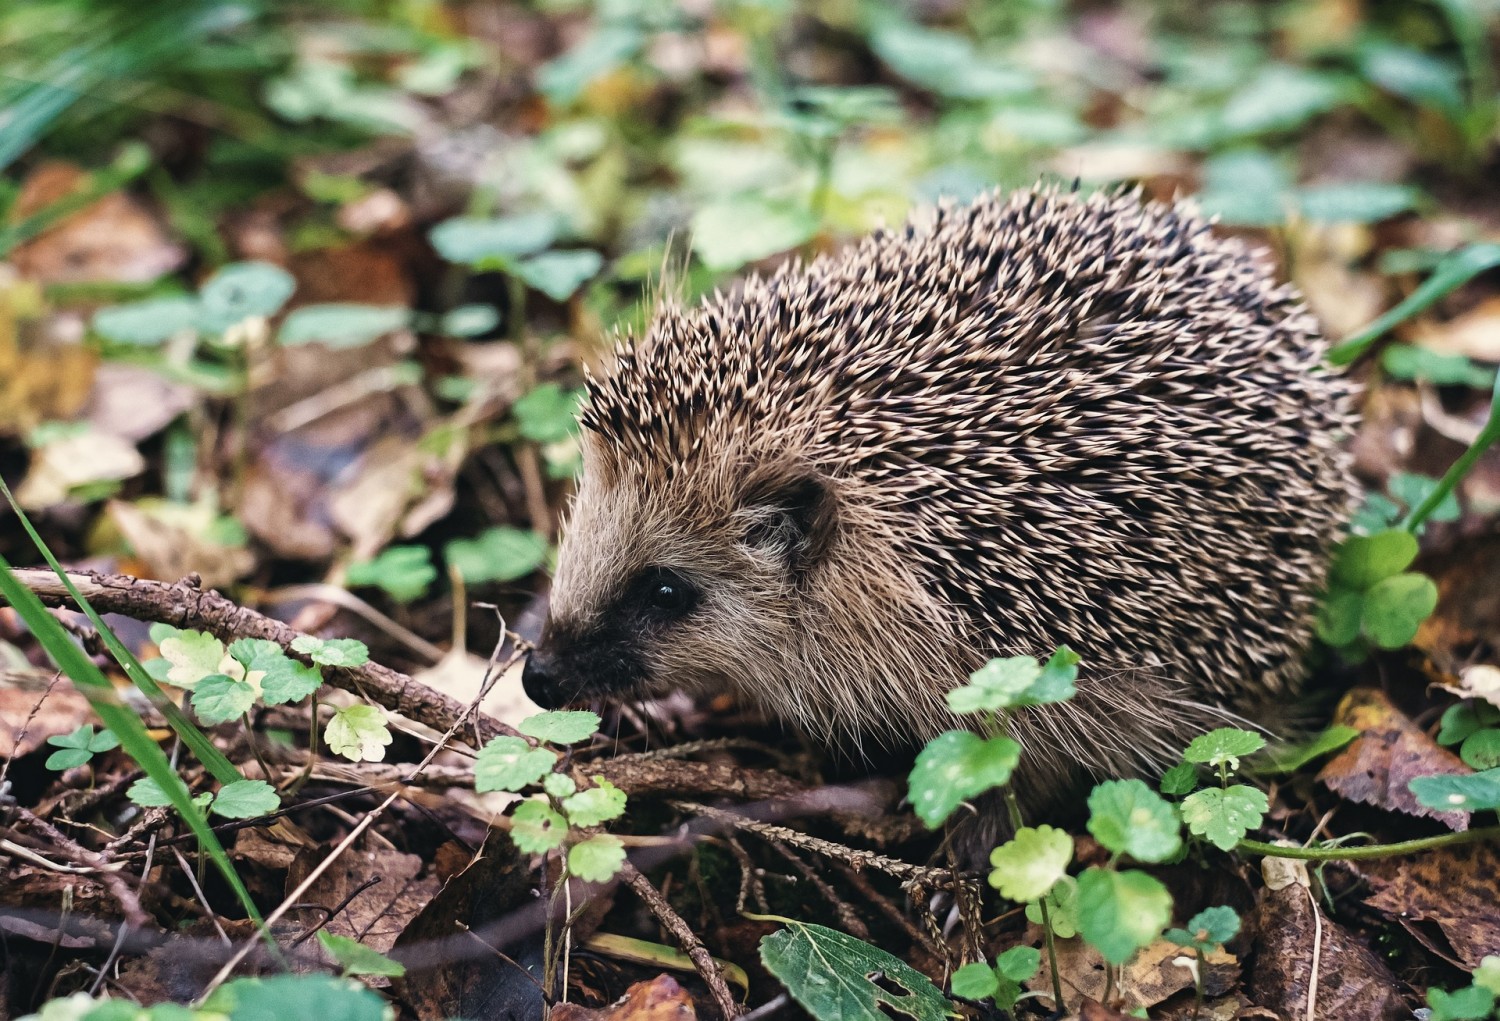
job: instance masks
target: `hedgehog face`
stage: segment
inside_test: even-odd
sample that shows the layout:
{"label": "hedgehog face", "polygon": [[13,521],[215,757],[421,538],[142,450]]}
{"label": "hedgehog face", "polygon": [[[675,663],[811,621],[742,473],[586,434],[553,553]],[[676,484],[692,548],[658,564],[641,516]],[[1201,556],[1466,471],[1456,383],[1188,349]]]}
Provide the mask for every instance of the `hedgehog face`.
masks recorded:
{"label": "hedgehog face", "polygon": [[837,499],[829,482],[808,469],[780,459],[738,470],[645,474],[599,465],[586,446],[586,469],[561,549],[548,621],[522,676],[528,695],[541,706],[557,706],[590,698],[661,694],[671,689],[716,690],[783,660],[799,643],[796,634],[804,590],[838,531]]}

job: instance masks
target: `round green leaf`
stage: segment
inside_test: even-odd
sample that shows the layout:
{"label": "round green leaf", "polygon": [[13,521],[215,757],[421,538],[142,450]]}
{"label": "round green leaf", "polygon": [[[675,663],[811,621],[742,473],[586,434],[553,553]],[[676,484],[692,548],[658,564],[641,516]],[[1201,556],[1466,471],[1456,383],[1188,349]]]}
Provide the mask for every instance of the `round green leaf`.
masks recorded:
{"label": "round green leaf", "polygon": [[1088,829],[1104,848],[1116,853],[1125,853],[1143,862],[1158,862],[1173,858],[1181,848],[1180,825],[1177,809],[1139,779],[1105,781],[1095,787],[1088,800],[1090,814]]}
{"label": "round green leaf", "polygon": [[488,333],[496,328],[500,322],[499,311],[491,305],[477,304],[467,304],[450,310],[442,316],[439,331],[446,336],[457,337],[475,337]]}
{"label": "round green leaf", "polygon": [[929,828],[939,826],[956,807],[968,798],[1006,783],[1019,760],[1020,746],[1013,740],[1003,737],[984,739],[969,731],[948,731],[929,741],[917,758],[909,779],[909,796],[915,812]]}
{"label": "round green leaf", "polygon": [[446,261],[471,265],[491,260],[508,260],[539,252],[551,245],[557,235],[559,224],[556,216],[547,212],[535,212],[499,218],[483,218],[461,217],[447,220],[434,227],[430,234],[431,243]]}
{"label": "round green leaf", "polygon": [[1469,735],[1463,742],[1460,748],[1460,756],[1465,763],[1475,769],[1480,771],[1500,767],[1500,729],[1492,728],[1485,728]]}
{"label": "round green leaf", "polygon": [[605,779],[596,776],[592,778],[597,786],[576,793],[562,800],[562,806],[571,825],[582,827],[594,826],[618,817],[624,812],[626,805],[626,794]]}
{"label": "round green leaf", "polygon": [[1252,829],[1259,826],[1269,806],[1265,793],[1248,785],[1232,785],[1226,789],[1212,788],[1201,790],[1187,797],[1182,804],[1182,817],[1193,834],[1204,837],[1222,850],[1229,851]]}
{"label": "round green leaf", "polygon": [[568,853],[568,873],[588,882],[604,882],[614,877],[625,861],[625,849],[619,838],[611,834],[597,834],[573,846]]}
{"label": "round green leaf", "polygon": [[1466,775],[1442,774],[1415,778],[1409,781],[1408,788],[1423,806],[1434,810],[1472,812],[1500,809],[1500,767]]}
{"label": "round green leaf", "polygon": [[1366,593],[1362,618],[1362,630],[1379,648],[1398,649],[1410,643],[1421,625],[1437,606],[1438,592],[1435,583],[1424,575],[1413,572],[1387,578],[1377,583]]}
{"label": "round green leaf", "polygon": [[537,533],[506,526],[498,526],[487,530],[472,540],[452,540],[445,546],[445,558],[451,566],[457,568],[467,582],[474,584],[493,581],[502,582],[515,581],[532,573],[545,561],[547,550],[547,541]]}
{"label": "round green leaf", "polygon": [[275,811],[280,807],[280,799],[274,787],[265,781],[257,780],[241,780],[224,785],[212,803],[212,811],[221,816],[233,819],[243,819],[259,817]]}
{"label": "round green leaf", "polygon": [[581,391],[566,391],[556,383],[545,383],[533,389],[515,402],[512,410],[523,436],[533,441],[545,444],[564,441],[577,432],[577,417]]}
{"label": "round green leaf", "polygon": [[353,761],[383,761],[385,749],[393,739],[387,726],[384,714],[378,707],[364,704],[355,704],[338,710],[325,728],[325,741],[332,752]]}
{"label": "round green leaf", "polygon": [[1044,921],[1040,906],[1044,902],[1048,909],[1048,918],[1053,932],[1058,938],[1069,939],[1078,933],[1078,889],[1076,880],[1069,876],[1063,876],[1042,901],[1033,901],[1026,905],[1026,918],[1035,925],[1042,925]]}
{"label": "round green leaf", "polygon": [[561,799],[568,797],[575,793],[577,788],[574,780],[566,774],[553,772],[546,775],[542,782],[543,789],[550,797]]}
{"label": "round green leaf", "polygon": [[1400,574],[1415,558],[1418,551],[1417,539],[1404,529],[1391,529],[1368,536],[1352,536],[1343,542],[1336,553],[1330,576],[1333,585],[1353,591],[1365,591],[1381,580]]}
{"label": "round green leaf", "polygon": [[568,821],[543,801],[528,800],[518,805],[511,818],[510,836],[517,848],[526,853],[542,853],[561,846],[568,832]]}
{"label": "round green leaf", "polygon": [[224,266],[205,282],[200,291],[200,326],[207,331],[221,333],[252,317],[269,317],[279,311],[295,290],[296,282],[291,275],[279,267],[263,262],[243,262]]}
{"label": "round green leaf", "polygon": [[951,990],[954,996],[972,1000],[982,1000],[993,996],[999,987],[999,980],[993,968],[983,961],[966,964],[954,971],[951,980]]}
{"label": "round green leaf", "polygon": [[410,310],[399,306],[382,306],[353,303],[326,303],[303,306],[292,311],[281,325],[277,340],[284,346],[294,346],[318,342],[333,348],[348,348],[366,345],[384,335],[405,328],[410,320]]}
{"label": "round green leaf", "polygon": [[160,343],[180,332],[196,328],[199,316],[199,306],[195,299],[187,297],[163,297],[101,308],[92,317],[91,326],[96,333],[118,343],[137,345],[150,345]]}
{"label": "round green leaf", "polygon": [[1183,754],[1187,762],[1206,764],[1212,767],[1226,766],[1231,770],[1238,770],[1240,758],[1250,755],[1264,747],[1266,743],[1263,736],[1254,732],[1228,727],[1213,730],[1194,739]]}
{"label": "round green leaf", "polygon": [[1172,898],[1166,887],[1153,877],[1141,871],[1118,872],[1099,868],[1089,868],[1078,879],[1079,922],[1082,935],[1111,964],[1122,964],[1135,952],[1153,941],[1169,923],[1172,907]]}
{"label": "round green leaf", "polygon": [[599,253],[591,250],[570,250],[543,253],[524,260],[518,264],[515,271],[526,284],[558,302],[566,301],[586,282],[598,273],[604,262]]}
{"label": "round green leaf", "polygon": [[995,969],[998,974],[1015,982],[1024,982],[1036,975],[1041,963],[1041,954],[1039,949],[1028,946],[1015,946],[1000,954],[996,961]]}
{"label": "round green leaf", "polygon": [[233,679],[224,674],[214,674],[201,680],[194,688],[191,697],[191,703],[200,720],[206,724],[213,725],[235,719],[245,714],[253,706],[256,696],[254,688],[247,682]]}
{"label": "round green leaf", "polygon": [[475,763],[475,790],[480,793],[495,791],[519,791],[528,785],[541,779],[543,775],[550,771],[557,760],[557,754],[549,749],[533,747],[520,737],[502,736],[493,739],[480,750]]}
{"label": "round green leaf", "polygon": [[45,767],[50,770],[59,771],[83,765],[90,761],[92,756],[88,750],[77,748],[64,748],[50,754],[44,763]]}
{"label": "round green leaf", "polygon": [[363,665],[369,661],[368,648],[363,642],[348,638],[327,640],[308,635],[300,635],[291,643],[294,650],[309,656],[316,663],[337,668],[351,668]]}
{"label": "round green leaf", "polygon": [[570,710],[545,712],[522,719],[517,728],[522,734],[538,740],[556,744],[571,744],[587,739],[597,732],[602,722],[600,716],[592,711]]}
{"label": "round green leaf", "polygon": [[1174,796],[1180,796],[1191,792],[1197,785],[1198,780],[1197,769],[1193,763],[1181,762],[1163,774],[1159,787],[1163,794]]}
{"label": "round green leaf", "polygon": [[1044,896],[1065,873],[1073,853],[1073,840],[1067,832],[1043,824],[1035,828],[1025,827],[1018,830],[1013,838],[991,852],[990,861],[993,869],[988,880],[1006,899],[1021,902],[1032,901]]}
{"label": "round green leaf", "polygon": [[812,237],[818,226],[817,219],[802,206],[776,203],[756,196],[737,196],[713,202],[699,209],[692,219],[692,241],[694,250],[710,270],[727,271],[795,248]]}
{"label": "round green leaf", "polygon": [[1365,597],[1362,592],[1344,589],[1334,589],[1328,593],[1320,607],[1316,623],[1316,631],[1320,640],[1335,648],[1347,646],[1359,637]]}

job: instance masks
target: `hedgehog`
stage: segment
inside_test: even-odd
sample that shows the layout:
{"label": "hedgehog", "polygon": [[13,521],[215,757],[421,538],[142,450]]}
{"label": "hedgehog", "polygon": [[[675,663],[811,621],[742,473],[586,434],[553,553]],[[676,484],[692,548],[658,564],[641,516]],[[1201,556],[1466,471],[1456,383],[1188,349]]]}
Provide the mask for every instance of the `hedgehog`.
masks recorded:
{"label": "hedgehog", "polygon": [[693,309],[665,300],[641,340],[622,337],[610,372],[589,378],[581,421],[583,472],[564,528],[546,623],[522,674],[530,698],[550,708],[593,699],[727,692],[833,747],[913,746],[959,724],[943,696],[992,656],[1045,655],[1065,644],[1082,656],[1077,695],[1069,702],[1021,711],[1012,724],[1026,751],[1014,785],[1030,811],[1089,778],[1141,774],[1175,763],[1191,737],[1227,722],[1260,724],[1297,695],[1327,557],[1352,499],[1348,460],[1341,448],[1352,393],[1346,377],[1324,369],[1316,320],[1245,242],[1219,235],[1190,205],[1145,201],[1138,192],[1039,188],[928,209],[841,251],[749,279]]}

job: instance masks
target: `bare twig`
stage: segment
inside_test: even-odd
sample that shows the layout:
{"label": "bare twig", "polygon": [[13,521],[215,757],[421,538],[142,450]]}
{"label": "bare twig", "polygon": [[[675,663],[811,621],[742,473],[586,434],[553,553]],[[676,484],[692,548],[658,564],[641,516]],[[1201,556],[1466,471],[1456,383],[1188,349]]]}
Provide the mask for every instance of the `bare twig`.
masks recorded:
{"label": "bare twig", "polygon": [[621,878],[646,904],[658,921],[675,938],[692,961],[698,973],[706,984],[721,1014],[726,1020],[738,1018],[743,1013],[729,989],[720,967],[697,936],[645,876],[627,861],[621,868]]}

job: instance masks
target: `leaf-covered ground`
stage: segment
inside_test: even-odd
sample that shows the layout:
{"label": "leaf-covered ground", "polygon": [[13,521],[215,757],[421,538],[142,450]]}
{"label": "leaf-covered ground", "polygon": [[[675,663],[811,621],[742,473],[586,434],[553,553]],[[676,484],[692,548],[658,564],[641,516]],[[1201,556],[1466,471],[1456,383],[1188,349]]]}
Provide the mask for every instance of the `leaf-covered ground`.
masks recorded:
{"label": "leaf-covered ground", "polygon": [[[1500,786],[1500,454],[1479,455],[1451,496],[1430,499],[1435,480],[1485,439],[1500,352],[1500,11],[1491,0],[1069,3],[566,0],[305,4],[250,0],[32,0],[0,8],[0,477],[110,631],[70,608],[55,615],[84,655],[61,675],[46,653],[65,633],[3,601],[0,624],[0,1016],[132,1017],[130,1004],[194,1004],[237,1016],[541,1017],[798,1017],[940,1017],[953,993],[966,1016],[1048,1016],[1053,984],[1041,908],[1000,899],[984,873],[955,878],[934,834],[903,804],[910,761],[850,764],[719,701],[597,707],[603,719],[532,715],[507,630],[535,636],[549,560],[577,459],[573,419],[583,367],[601,364],[614,330],[638,329],[665,288],[691,298],[790,255],[831,250],[925,202],[1052,179],[1196,201],[1273,256],[1365,383],[1350,445],[1366,495],[1326,605],[1304,743],[1265,754],[1214,748],[1160,784],[1108,788],[1075,817],[1045,820],[1000,858],[1000,892],[1048,905],[1065,1010],[1081,1017],[1243,1018],[1490,1017],[1500,965],[1500,848],[1444,836],[1494,826]],[[0,553],[47,606],[76,606],[8,504],[0,507]],[[1244,839],[1327,849],[1441,838],[1403,856],[1297,861],[1251,851]],[[947,790],[915,806],[934,819],[970,792]],[[1170,893],[1171,930],[1154,924],[1158,888]],[[1392,529],[1421,509],[1418,542]],[[110,635],[143,662],[121,668]]]}

